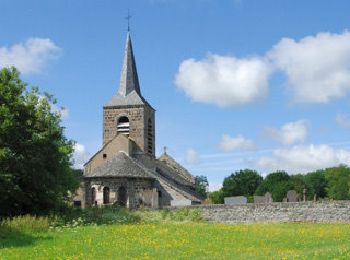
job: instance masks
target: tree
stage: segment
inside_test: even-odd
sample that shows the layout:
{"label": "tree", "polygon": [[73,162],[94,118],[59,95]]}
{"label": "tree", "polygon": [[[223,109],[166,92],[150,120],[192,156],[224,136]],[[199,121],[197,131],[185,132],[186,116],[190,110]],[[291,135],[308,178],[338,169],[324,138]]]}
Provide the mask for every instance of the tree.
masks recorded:
{"label": "tree", "polygon": [[224,179],[223,183],[223,187],[222,189],[224,197],[237,196],[247,196],[245,197],[251,196],[254,194],[257,188],[261,183],[263,179],[257,172],[257,171],[250,169],[243,169],[245,170],[241,170],[237,171]]}
{"label": "tree", "polygon": [[210,199],[212,203],[217,204],[223,204],[224,202],[224,198],[222,189],[220,189],[217,191],[209,192],[208,194],[208,198]]}
{"label": "tree", "polygon": [[203,198],[207,198],[207,193],[209,184],[206,176],[196,176],[195,181],[195,185],[197,193],[199,193]]}
{"label": "tree", "polygon": [[350,168],[344,165],[340,165],[340,166],[325,169],[325,177],[327,181],[327,185],[326,189],[328,197],[332,199],[339,200],[343,200],[350,199]]}
{"label": "tree", "polygon": [[326,196],[326,189],[327,183],[324,170],[316,170],[318,171],[308,173],[304,176],[304,180],[306,188],[306,196],[308,200],[312,200],[316,194],[317,199],[318,198],[325,198]]}
{"label": "tree", "polygon": [[[274,188],[281,182],[286,182],[290,181],[290,176],[284,171],[276,171],[278,172],[274,172],[267,175],[259,187],[257,188],[256,193],[258,195],[263,195],[267,192],[269,192],[273,193]],[[286,192],[287,193],[288,189]]]}
{"label": "tree", "polygon": [[5,216],[19,214],[44,212],[55,208],[67,198],[69,191],[74,192],[78,185],[71,168],[71,158],[73,150],[73,142],[65,138],[60,122],[60,112],[52,112],[50,104],[56,101],[48,94],[41,96],[37,88],[32,88],[26,92],[26,84],[21,81],[18,71],[14,68],[9,69],[5,68],[0,71],[0,199],[0,216]]}

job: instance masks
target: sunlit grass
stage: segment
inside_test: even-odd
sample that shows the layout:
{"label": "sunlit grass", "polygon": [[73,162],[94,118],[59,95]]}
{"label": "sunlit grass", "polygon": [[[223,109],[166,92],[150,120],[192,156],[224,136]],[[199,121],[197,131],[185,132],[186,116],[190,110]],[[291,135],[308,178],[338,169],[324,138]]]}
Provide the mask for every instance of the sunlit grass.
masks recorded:
{"label": "sunlit grass", "polygon": [[350,225],[339,224],[271,224],[231,225],[225,224],[191,223],[166,224],[132,224],[118,225],[84,226],[73,228],[59,228],[47,233],[26,233],[0,240],[0,259],[134,259],[209,259],[258,258],[291,259],[295,258],[314,259],[330,258],[345,259],[350,259]]}

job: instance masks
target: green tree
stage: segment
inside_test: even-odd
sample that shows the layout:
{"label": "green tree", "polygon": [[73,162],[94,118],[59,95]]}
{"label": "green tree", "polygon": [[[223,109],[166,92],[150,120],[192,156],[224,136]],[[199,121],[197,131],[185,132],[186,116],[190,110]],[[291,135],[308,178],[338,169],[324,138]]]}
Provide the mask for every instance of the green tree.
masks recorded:
{"label": "green tree", "polygon": [[326,189],[328,197],[332,199],[339,200],[343,200],[350,199],[350,168],[344,165],[340,165],[340,166],[325,169],[325,177],[327,181],[327,185]]}
{"label": "green tree", "polygon": [[[279,202],[277,201],[282,201],[283,199],[286,195],[288,191],[289,190],[293,189],[293,183],[291,177],[284,171],[278,171],[269,174],[266,176],[261,184],[257,189],[255,194],[262,196],[263,195],[267,192],[270,192],[274,201]],[[297,178],[295,178],[295,184],[300,184],[300,180]]]}
{"label": "green tree", "polygon": [[30,213],[38,213],[47,211],[56,207],[66,199],[70,191],[74,191],[78,185],[71,168],[71,160],[73,142],[66,139],[63,133],[63,129],[60,125],[60,112],[52,112],[50,104],[56,101],[48,94],[41,96],[36,87],[26,91],[26,84],[21,81],[18,71],[14,68],[9,69],[5,68],[0,71],[0,199],[0,216]]}
{"label": "green tree", "polygon": [[251,196],[254,194],[258,186],[262,183],[263,179],[257,172],[257,171],[250,169],[243,169],[245,170],[240,170],[232,174],[224,179],[222,189],[224,197],[237,196],[247,196],[245,197]]}
{"label": "green tree", "polygon": [[209,192],[208,194],[208,198],[210,199],[212,203],[217,204],[223,204],[224,202],[224,198],[222,189],[220,189],[217,191]]}
{"label": "green tree", "polygon": [[209,183],[206,176],[196,176],[195,181],[195,185],[197,193],[199,193],[203,198],[207,198],[207,194]]}
{"label": "green tree", "polygon": [[[269,174],[266,176],[261,184],[257,189],[255,193],[261,196],[268,192],[272,193],[273,198],[274,197],[273,192],[275,188],[279,183],[284,182],[290,182],[290,176],[284,171],[278,171]],[[281,187],[285,187],[285,188],[289,185],[284,185],[286,184],[282,185],[278,188],[278,192],[281,193]],[[287,193],[288,189],[284,192]],[[276,196],[279,197],[281,196]]]}
{"label": "green tree", "polygon": [[308,173],[304,176],[304,180],[306,188],[306,196],[308,200],[312,200],[315,194],[317,198],[325,198],[326,196],[326,187],[327,183],[324,170],[316,170],[318,171]]}

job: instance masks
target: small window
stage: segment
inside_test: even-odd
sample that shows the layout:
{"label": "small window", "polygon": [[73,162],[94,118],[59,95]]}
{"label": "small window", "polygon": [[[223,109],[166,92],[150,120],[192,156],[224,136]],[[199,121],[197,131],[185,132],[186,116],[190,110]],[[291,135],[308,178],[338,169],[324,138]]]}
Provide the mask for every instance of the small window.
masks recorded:
{"label": "small window", "polygon": [[104,159],[107,158],[107,154],[103,154],[103,157]]}

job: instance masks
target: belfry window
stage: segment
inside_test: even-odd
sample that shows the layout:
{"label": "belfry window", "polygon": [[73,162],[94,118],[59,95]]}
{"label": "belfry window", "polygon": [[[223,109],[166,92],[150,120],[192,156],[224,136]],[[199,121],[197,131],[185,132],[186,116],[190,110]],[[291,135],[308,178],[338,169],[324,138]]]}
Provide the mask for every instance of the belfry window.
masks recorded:
{"label": "belfry window", "polygon": [[150,118],[148,121],[148,136],[147,134],[148,152],[149,154],[153,154],[153,126],[152,121]]}
{"label": "belfry window", "polygon": [[122,134],[129,135],[129,128],[130,126],[129,119],[125,116],[118,118],[117,129],[117,134],[121,133]]}

